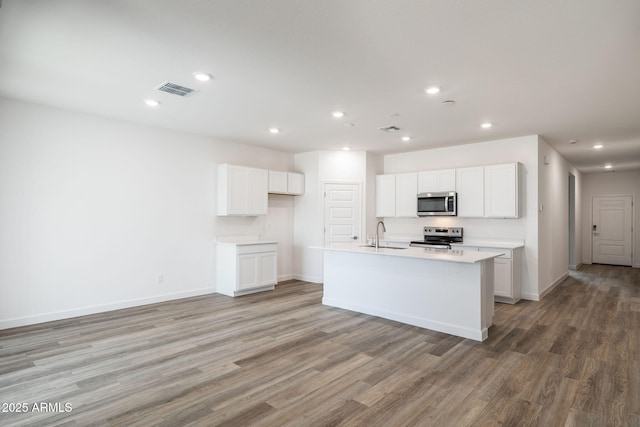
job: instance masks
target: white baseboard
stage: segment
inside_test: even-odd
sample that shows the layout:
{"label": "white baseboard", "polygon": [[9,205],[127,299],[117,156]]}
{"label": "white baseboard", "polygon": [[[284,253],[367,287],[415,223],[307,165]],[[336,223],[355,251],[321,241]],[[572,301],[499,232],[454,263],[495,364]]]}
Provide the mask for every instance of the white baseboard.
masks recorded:
{"label": "white baseboard", "polygon": [[313,276],[302,275],[298,274],[292,274],[293,278],[296,280],[304,281],[312,283],[322,283],[322,278]]}
{"label": "white baseboard", "polygon": [[631,267],[636,268],[640,268],[640,263],[636,263]]}
{"label": "white baseboard", "polygon": [[536,301],[540,301],[540,297],[539,294],[523,292],[521,296],[521,298],[525,300]]}
{"label": "white baseboard", "polygon": [[282,275],[278,276],[278,283],[294,279],[294,275],[292,274],[284,274],[286,275]]}
{"label": "white baseboard", "polygon": [[565,279],[568,277],[568,272],[565,272],[561,277],[557,279],[547,288],[539,294],[539,298],[541,299],[545,297],[548,294],[556,287]]}
{"label": "white baseboard", "polygon": [[167,294],[144,298],[128,300],[109,304],[91,306],[56,312],[53,312],[17,318],[0,320],[0,330],[29,325],[71,318],[121,309],[145,305],[179,299],[215,293],[215,289],[209,288],[203,288],[190,291]]}
{"label": "white baseboard", "polygon": [[569,269],[572,270],[578,270],[582,265],[582,263],[580,263],[576,265],[569,265]]}

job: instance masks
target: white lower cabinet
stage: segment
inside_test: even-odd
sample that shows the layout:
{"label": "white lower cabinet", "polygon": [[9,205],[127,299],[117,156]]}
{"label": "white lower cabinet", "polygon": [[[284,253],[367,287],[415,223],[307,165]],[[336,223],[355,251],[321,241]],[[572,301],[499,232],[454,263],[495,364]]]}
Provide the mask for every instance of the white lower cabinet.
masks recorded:
{"label": "white lower cabinet", "polygon": [[229,296],[238,296],[261,291],[274,289],[275,284],[277,284],[277,242],[259,242],[237,243],[218,242],[216,249],[216,276],[217,280],[216,285],[217,292]]}
{"label": "white lower cabinet", "polygon": [[452,245],[452,248],[470,251],[501,252],[505,254],[494,259],[494,301],[515,304],[521,299],[522,291],[521,281],[522,257],[522,247],[512,249],[508,248],[488,247],[479,247],[463,245]]}
{"label": "white lower cabinet", "polygon": [[479,251],[494,252],[499,251],[505,254],[494,259],[494,297],[495,301],[514,304],[520,300],[522,295],[521,276],[522,254],[522,248],[508,249],[490,248],[480,247]]}

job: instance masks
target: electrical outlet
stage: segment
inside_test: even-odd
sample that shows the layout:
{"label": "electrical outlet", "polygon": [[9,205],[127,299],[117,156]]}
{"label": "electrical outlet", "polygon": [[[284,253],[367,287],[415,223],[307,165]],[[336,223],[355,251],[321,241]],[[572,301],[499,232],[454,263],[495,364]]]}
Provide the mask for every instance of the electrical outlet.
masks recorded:
{"label": "electrical outlet", "polygon": [[164,278],[163,274],[159,274],[157,278],[157,282],[158,284],[162,284],[164,282]]}

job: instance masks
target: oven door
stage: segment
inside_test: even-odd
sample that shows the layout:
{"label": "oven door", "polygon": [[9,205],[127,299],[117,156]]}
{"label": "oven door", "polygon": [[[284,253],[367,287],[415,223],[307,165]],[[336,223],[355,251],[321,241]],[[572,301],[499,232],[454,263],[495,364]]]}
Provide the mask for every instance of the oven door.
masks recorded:
{"label": "oven door", "polygon": [[455,192],[446,192],[444,193],[422,193],[418,195],[417,202],[417,216],[456,216],[457,198]]}

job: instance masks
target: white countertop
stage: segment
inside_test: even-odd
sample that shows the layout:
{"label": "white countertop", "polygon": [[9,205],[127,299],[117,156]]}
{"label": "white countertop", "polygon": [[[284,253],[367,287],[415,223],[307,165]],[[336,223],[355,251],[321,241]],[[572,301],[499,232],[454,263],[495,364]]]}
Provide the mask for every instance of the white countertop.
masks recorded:
{"label": "white countertop", "polygon": [[267,240],[262,240],[258,239],[248,240],[239,239],[237,240],[219,240],[215,243],[220,244],[234,245],[238,246],[247,245],[272,244],[277,244],[277,241]]}
{"label": "white countertop", "polygon": [[360,253],[365,254],[417,258],[450,262],[471,263],[476,263],[485,260],[495,258],[505,253],[499,251],[491,252],[466,251],[461,249],[444,249],[426,248],[410,247],[401,249],[366,247],[361,246],[357,244],[354,244],[349,247],[326,247],[318,248],[324,250],[342,252]]}
{"label": "white countertop", "polygon": [[469,239],[461,243],[452,243],[451,246],[459,246],[495,248],[502,249],[514,249],[524,247],[524,241],[506,240],[485,240],[481,239],[477,240]]}
{"label": "white countertop", "polygon": [[[524,247],[524,240],[508,239],[481,239],[465,238],[463,243],[454,243],[450,244],[457,247],[461,246],[478,247],[504,249],[510,249],[510,250]],[[407,244],[415,240],[422,240],[422,237],[412,238],[407,236],[391,235],[385,235],[380,241],[392,246],[395,243],[405,243]]]}

